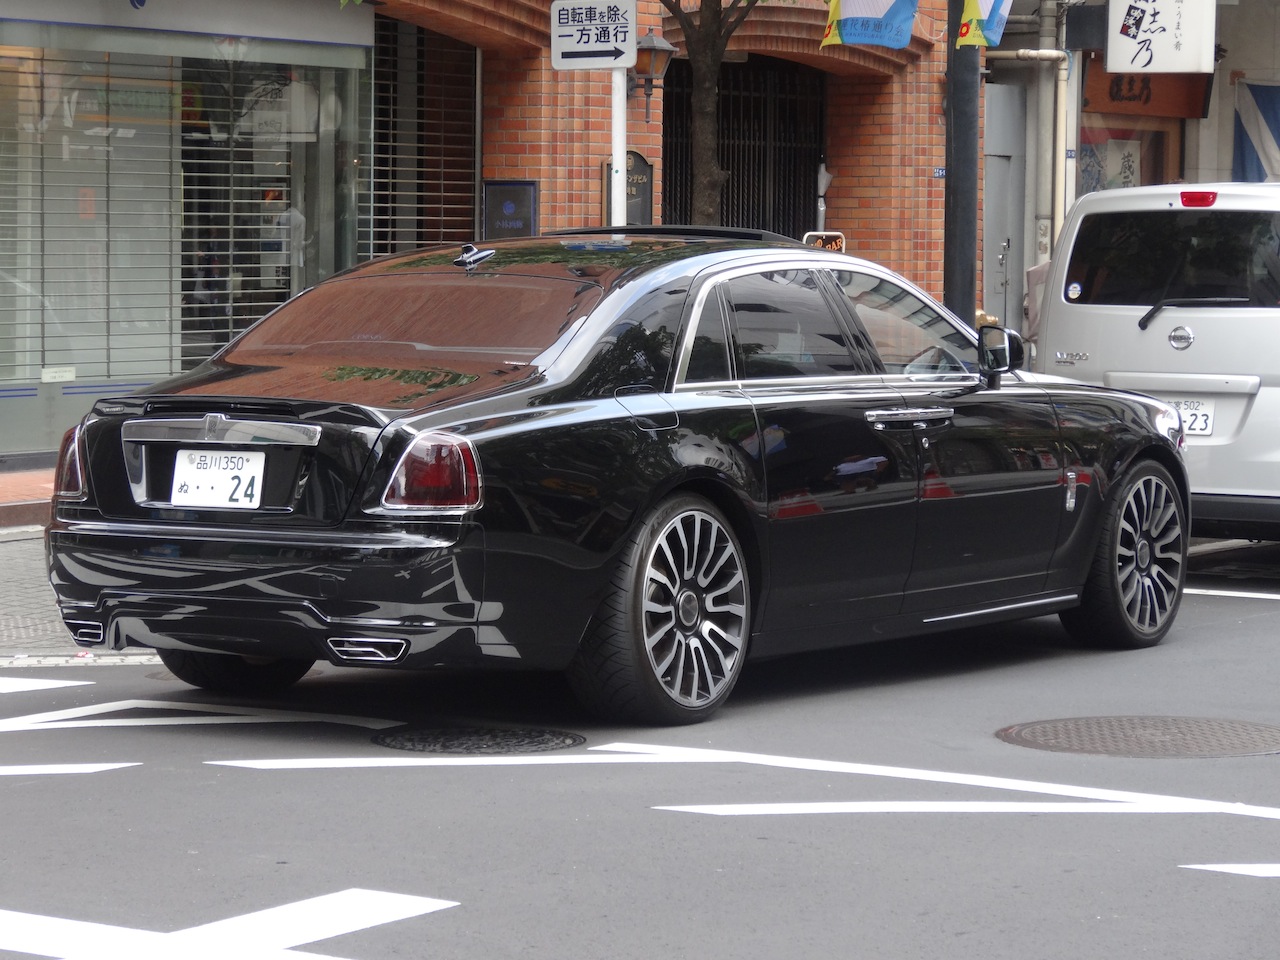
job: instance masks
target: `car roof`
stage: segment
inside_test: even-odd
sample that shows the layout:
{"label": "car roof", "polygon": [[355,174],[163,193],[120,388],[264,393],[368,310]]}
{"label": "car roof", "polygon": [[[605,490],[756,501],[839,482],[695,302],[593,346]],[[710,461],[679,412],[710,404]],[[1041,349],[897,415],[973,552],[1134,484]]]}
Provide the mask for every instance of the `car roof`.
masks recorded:
{"label": "car roof", "polygon": [[404,274],[477,275],[506,273],[595,283],[606,289],[650,271],[696,258],[775,251],[793,255],[798,251],[817,250],[788,237],[764,231],[734,228],[677,227],[603,228],[590,227],[579,230],[549,233],[541,236],[436,245],[372,260],[339,273],[328,281]]}
{"label": "car roof", "polygon": [[[1280,183],[1219,182],[1215,183],[1176,183],[1102,190],[1081,196],[1076,203],[1076,212],[1086,213],[1165,209],[1170,207],[1200,210],[1225,209],[1280,210]],[[1211,204],[1199,203],[1183,206],[1182,194],[1207,194],[1217,194]]]}

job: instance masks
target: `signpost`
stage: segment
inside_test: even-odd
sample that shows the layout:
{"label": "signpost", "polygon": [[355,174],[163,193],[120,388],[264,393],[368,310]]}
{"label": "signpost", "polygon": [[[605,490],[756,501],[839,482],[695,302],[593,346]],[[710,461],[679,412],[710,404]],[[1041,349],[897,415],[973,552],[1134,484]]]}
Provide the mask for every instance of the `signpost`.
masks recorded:
{"label": "signpost", "polygon": [[612,76],[611,114],[612,118],[612,154],[610,175],[611,225],[621,226],[626,224],[626,186],[625,182],[626,138],[626,70],[636,64],[637,50],[636,0],[552,0],[550,30],[553,68],[561,70],[610,69]]}

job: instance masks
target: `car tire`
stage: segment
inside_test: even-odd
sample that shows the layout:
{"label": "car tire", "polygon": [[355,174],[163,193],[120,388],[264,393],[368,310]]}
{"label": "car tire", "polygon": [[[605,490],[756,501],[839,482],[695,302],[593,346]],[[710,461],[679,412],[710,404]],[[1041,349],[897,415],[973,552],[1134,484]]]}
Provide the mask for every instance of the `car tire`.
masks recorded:
{"label": "car tire", "polygon": [[690,724],[708,719],[727,699],[742,670],[751,623],[751,594],[744,552],[731,524],[709,501],[685,493],[668,499],[650,514],[631,539],[611,583],[610,591],[589,626],[567,676],[580,701],[592,712],[607,719],[664,725]]}
{"label": "car tire", "polygon": [[1114,649],[1136,649],[1154,646],[1164,638],[1175,618],[1185,583],[1188,536],[1186,513],[1180,492],[1168,471],[1155,461],[1143,461],[1128,473],[1107,505],[1102,534],[1078,607],[1061,612],[1060,620],[1074,639],[1083,644]]}
{"label": "car tire", "polygon": [[243,695],[260,695],[278,692],[294,684],[311,669],[315,661],[306,659],[252,659],[237,655],[166,649],[157,649],[157,653],[165,666],[176,678],[190,685],[213,692]]}

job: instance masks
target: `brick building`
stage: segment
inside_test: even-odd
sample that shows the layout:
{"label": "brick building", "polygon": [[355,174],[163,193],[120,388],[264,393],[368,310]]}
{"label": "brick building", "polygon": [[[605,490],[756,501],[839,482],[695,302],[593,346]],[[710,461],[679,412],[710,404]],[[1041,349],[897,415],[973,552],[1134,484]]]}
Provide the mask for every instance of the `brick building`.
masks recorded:
{"label": "brick building", "polygon": [[[845,232],[852,249],[898,268],[937,294],[941,292],[943,179],[945,138],[942,97],[946,65],[946,4],[935,0],[921,2],[911,43],[903,50],[866,46],[820,48],[828,10],[823,0],[761,2],[729,41],[727,71],[741,79],[723,85],[725,140],[757,137],[748,149],[730,153],[731,185],[726,191],[726,222],[793,232],[816,228],[818,163],[835,174],[826,196],[826,228]],[[496,3],[480,0],[384,0],[377,13],[475,47],[482,55],[479,85],[482,115],[479,164],[483,181],[536,180],[540,229],[555,229],[602,221],[601,165],[610,154],[610,85],[607,71],[552,71],[547,2]],[[675,136],[663,121],[678,75],[652,99],[651,122],[645,123],[643,96],[629,99],[627,146],[652,164],[654,220],[672,219],[665,195],[688,170],[664,160],[664,135]],[[809,142],[797,145],[794,138],[768,141],[769,118],[751,110],[770,95],[768,85],[751,81],[771,71],[785,77],[783,96],[814,98]],[[656,0],[640,0],[640,30],[652,29],[683,50],[681,28]],[[805,191],[791,203],[790,216],[752,215],[758,197],[735,202],[735,196],[768,189]],[[811,159],[807,169],[795,170],[780,156],[792,149]],[[745,129],[732,128],[736,117]]]}
{"label": "brick building", "polygon": [[[59,438],[95,398],[137,390],[198,362],[292,293],[363,259],[436,241],[457,241],[605,223],[612,122],[610,71],[552,69],[549,0],[399,0],[343,5],[336,0],[221,0],[214,16],[191,4],[102,4],[93,0],[9,0],[0,35],[0,467],[47,461]],[[819,167],[834,175],[825,197],[825,228],[844,232],[851,249],[899,269],[936,293],[941,291],[944,137],[945,3],[922,0],[908,47],[819,47],[827,15],[823,0],[765,0],[730,39],[720,85],[722,161],[731,174],[724,192],[723,222],[799,236],[819,225]],[[650,102],[640,93],[627,99],[629,222],[689,221],[689,65],[678,57]],[[638,0],[638,26],[682,47],[681,28],[657,0]]]}

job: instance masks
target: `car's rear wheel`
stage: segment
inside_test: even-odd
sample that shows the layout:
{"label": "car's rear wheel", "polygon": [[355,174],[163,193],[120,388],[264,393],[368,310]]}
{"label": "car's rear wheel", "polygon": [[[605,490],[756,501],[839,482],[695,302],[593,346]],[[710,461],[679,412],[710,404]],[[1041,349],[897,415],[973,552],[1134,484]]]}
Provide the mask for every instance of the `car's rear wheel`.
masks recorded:
{"label": "car's rear wheel", "polygon": [[1186,517],[1182,498],[1169,472],[1156,462],[1146,461],[1135,467],[1119,486],[1108,505],[1102,533],[1079,607],[1062,612],[1059,617],[1073,638],[1084,644],[1121,649],[1135,649],[1157,645],[1169,631],[1180,603],[1185,580],[1188,543]]}
{"label": "car's rear wheel", "polygon": [[743,549],[726,517],[704,498],[681,493],[658,506],[633,537],[613,580],[612,589],[588,629],[568,675],[577,695],[591,711],[610,719],[662,724],[688,724],[706,719],[725,701],[742,671],[750,628],[750,591]]}
{"label": "car's rear wheel", "polygon": [[167,649],[157,649],[157,653],[166,667],[175,677],[189,684],[209,691],[242,695],[261,695],[275,693],[292,685],[307,673],[315,663],[312,659],[268,659],[248,658],[238,655]]}

